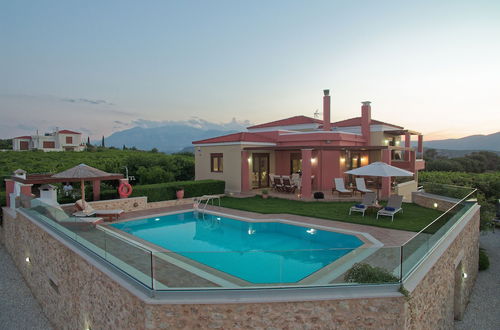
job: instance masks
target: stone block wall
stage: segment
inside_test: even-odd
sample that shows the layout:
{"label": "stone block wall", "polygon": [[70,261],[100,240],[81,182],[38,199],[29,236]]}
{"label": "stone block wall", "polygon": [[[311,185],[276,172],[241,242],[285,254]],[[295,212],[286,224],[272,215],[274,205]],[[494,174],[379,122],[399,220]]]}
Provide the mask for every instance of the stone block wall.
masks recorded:
{"label": "stone block wall", "polygon": [[126,212],[133,211],[142,210],[147,208],[147,197],[132,197],[130,198],[118,199],[97,201],[87,202],[95,209],[105,210],[114,209],[121,209]]}
{"label": "stone block wall", "polygon": [[[447,211],[456,204],[460,200],[441,196],[420,192],[412,192],[412,202],[423,207],[430,208],[435,208],[440,211]],[[434,203],[436,203],[437,207],[434,206]]]}
{"label": "stone block wall", "polygon": [[[26,218],[18,212],[16,218],[6,217],[4,224],[5,236],[5,245],[13,260],[50,322],[58,329],[85,329],[90,325],[92,329],[144,329],[145,311],[145,303],[139,299],[96,267],[88,262],[48,233]],[[26,263],[26,257],[30,257],[30,262]]]}
{"label": "stone block wall", "polygon": [[[4,244],[46,315],[57,329],[83,329],[89,326],[94,329],[229,328],[301,328],[334,329],[355,328],[398,329],[453,328],[454,275],[457,262],[462,262],[462,266],[469,276],[461,285],[464,306],[477,274],[479,209],[446,251],[437,260],[410,294],[411,299],[407,300],[402,294],[394,293],[378,297],[362,298],[332,298],[328,300],[282,302],[201,304],[194,301],[190,304],[169,303],[164,300],[151,301],[149,297],[133,294],[114,277],[110,275],[99,265],[88,260],[54,236],[18,212],[16,218],[6,213],[3,228],[4,234]],[[25,261],[25,257],[30,257],[30,264]]]}
{"label": "stone block wall", "polygon": [[[433,266],[410,294],[411,299],[407,305],[406,318],[407,329],[454,329],[454,316],[455,303],[454,299],[455,289],[459,290],[461,297],[458,308],[462,313],[467,304],[478,272],[479,244],[479,208],[472,218],[444,253]],[[455,280],[455,269],[461,263],[458,276],[462,277],[463,272],[467,273],[467,278],[459,278],[459,288]]]}

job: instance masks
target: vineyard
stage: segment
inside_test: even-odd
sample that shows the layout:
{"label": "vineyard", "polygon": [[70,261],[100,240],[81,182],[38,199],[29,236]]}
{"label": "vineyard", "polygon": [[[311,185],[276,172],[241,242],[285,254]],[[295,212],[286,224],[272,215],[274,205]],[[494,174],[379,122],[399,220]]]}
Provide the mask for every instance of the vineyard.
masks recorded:
{"label": "vineyard", "polygon": [[40,152],[34,151],[22,152],[8,151],[0,153],[0,174],[1,178],[0,189],[4,190],[4,183],[3,178],[8,177],[17,169],[21,168],[29,173],[57,173],[82,163],[112,173],[120,173],[125,174],[125,166],[127,167],[130,175],[136,177],[136,184],[147,184],[190,180],[194,180],[194,157],[190,154],[167,155],[162,153],[133,150],[122,150],[98,148],[93,151],[75,152]]}

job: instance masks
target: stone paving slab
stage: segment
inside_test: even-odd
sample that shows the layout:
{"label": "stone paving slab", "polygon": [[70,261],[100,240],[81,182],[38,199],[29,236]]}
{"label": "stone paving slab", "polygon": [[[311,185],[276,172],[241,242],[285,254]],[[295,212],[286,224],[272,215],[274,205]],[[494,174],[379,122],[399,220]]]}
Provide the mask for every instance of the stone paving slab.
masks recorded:
{"label": "stone paving slab", "polygon": [[15,266],[10,256],[7,252],[4,246],[0,244],[0,329],[27,329],[53,329],[40,307]]}
{"label": "stone paving slab", "polygon": [[463,330],[476,329],[486,330],[491,329],[500,329],[500,232],[498,229],[495,233],[489,232],[481,233],[480,240],[480,246],[486,250],[490,260],[490,265],[489,269],[479,272],[476,282],[473,289],[470,301],[465,311],[463,321],[455,321],[455,329]]}

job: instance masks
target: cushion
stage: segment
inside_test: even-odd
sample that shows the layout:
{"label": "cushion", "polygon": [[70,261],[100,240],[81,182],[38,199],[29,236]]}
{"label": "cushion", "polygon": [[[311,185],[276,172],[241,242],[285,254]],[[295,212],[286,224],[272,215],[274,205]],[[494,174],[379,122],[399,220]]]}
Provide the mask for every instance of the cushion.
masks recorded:
{"label": "cushion", "polygon": [[365,205],[361,204],[356,204],[355,206],[356,208],[360,208],[364,209],[365,207]]}
{"label": "cushion", "polygon": [[385,207],[384,209],[388,211],[391,211],[392,212],[396,210],[395,208],[391,207]]}

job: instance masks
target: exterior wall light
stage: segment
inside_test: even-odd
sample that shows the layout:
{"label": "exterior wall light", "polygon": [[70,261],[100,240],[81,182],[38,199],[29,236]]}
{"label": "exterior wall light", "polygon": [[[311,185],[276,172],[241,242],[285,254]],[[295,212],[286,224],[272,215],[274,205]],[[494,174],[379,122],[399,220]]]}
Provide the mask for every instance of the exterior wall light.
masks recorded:
{"label": "exterior wall light", "polygon": [[388,145],[389,144],[389,140],[385,139],[384,142],[385,145]]}
{"label": "exterior wall light", "polygon": [[29,257],[26,257],[25,260],[27,264],[28,262],[28,265],[31,261]]}
{"label": "exterior wall light", "polygon": [[317,162],[317,158],[311,158],[311,164],[315,164]]}
{"label": "exterior wall light", "polygon": [[394,143],[398,146],[399,146],[401,141],[398,140]]}
{"label": "exterior wall light", "polygon": [[251,162],[252,158],[250,157],[248,157],[248,162]]}
{"label": "exterior wall light", "polygon": [[340,160],[341,163],[345,163],[345,160],[347,160],[343,157],[341,157]]}
{"label": "exterior wall light", "polygon": [[468,274],[464,272],[463,271],[462,277],[465,279],[468,277]]}
{"label": "exterior wall light", "polygon": [[435,209],[436,208],[438,207],[438,203],[435,202],[433,205]]}

